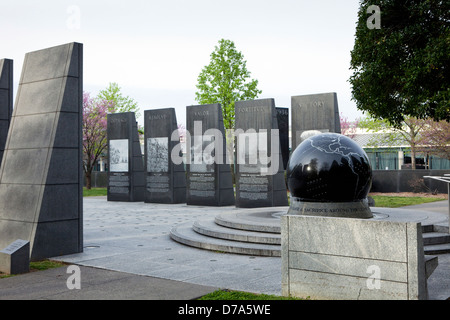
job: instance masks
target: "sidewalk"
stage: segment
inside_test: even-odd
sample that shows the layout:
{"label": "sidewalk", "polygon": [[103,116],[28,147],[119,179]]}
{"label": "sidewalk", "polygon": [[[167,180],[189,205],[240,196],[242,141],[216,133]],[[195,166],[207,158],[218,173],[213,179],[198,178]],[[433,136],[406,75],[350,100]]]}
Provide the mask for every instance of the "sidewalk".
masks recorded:
{"label": "sidewalk", "polygon": [[[260,293],[281,295],[281,259],[277,257],[259,257],[220,253],[189,247],[173,241],[169,236],[170,229],[175,225],[203,218],[213,217],[219,213],[237,210],[233,207],[206,207],[188,206],[184,204],[170,205],[139,203],[108,202],[105,197],[84,198],[84,252],[76,254],[52,258],[66,263],[80,266],[81,289],[68,290],[67,281],[71,274],[67,274],[67,267],[29,273],[0,280],[0,300],[10,299],[19,300],[39,299],[88,300],[144,299],[157,300],[184,300],[193,299],[220,288]],[[450,297],[450,254],[439,255],[439,265],[428,281],[430,300],[444,300]],[[444,216],[449,211],[445,200],[440,213]],[[425,208],[414,208],[421,211]]]}
{"label": "sidewalk", "polygon": [[214,291],[217,288],[158,278],[89,267],[80,266],[81,289],[68,289],[67,282],[72,273],[67,274],[67,267],[63,267],[19,275],[12,277],[0,279],[0,300],[7,300],[192,300]]}

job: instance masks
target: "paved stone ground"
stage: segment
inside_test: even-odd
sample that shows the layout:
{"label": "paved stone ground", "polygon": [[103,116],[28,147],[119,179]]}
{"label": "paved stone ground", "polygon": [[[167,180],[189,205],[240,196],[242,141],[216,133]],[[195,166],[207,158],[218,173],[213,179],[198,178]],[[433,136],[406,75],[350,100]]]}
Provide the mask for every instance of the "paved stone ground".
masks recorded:
{"label": "paved stone ground", "polygon": [[[52,258],[81,266],[81,290],[68,290],[66,284],[68,276],[65,267],[52,270],[30,273],[0,280],[0,299],[193,299],[218,288],[222,288],[252,292],[281,295],[281,257],[259,257],[215,252],[189,247],[173,241],[168,234],[173,226],[204,218],[213,218],[219,213],[240,210],[233,207],[201,207],[182,204],[169,206],[160,204],[111,202],[106,201],[106,197],[94,197],[84,199],[84,253]],[[444,300],[450,297],[450,254],[439,255],[439,265],[428,281],[430,299]],[[428,215],[436,221],[436,214],[448,219],[447,210],[447,201],[432,204],[436,213]],[[426,206],[414,206],[414,211],[425,210]]]}
{"label": "paved stone ground", "polygon": [[254,292],[281,295],[281,258],[271,257],[260,257],[232,254],[227,254],[188,247],[172,240],[169,235],[171,228],[176,225],[204,218],[213,218],[218,213],[237,210],[233,207],[210,207],[188,206],[184,204],[167,205],[142,203],[107,202],[104,197],[85,199],[84,216],[84,253],[70,255],[54,258],[66,262],[99,268],[180,281],[209,286]]}
{"label": "paved stone ground", "polygon": [[[85,216],[84,220],[85,230],[85,251],[79,254],[58,258],[66,262],[106,269],[179,281],[208,286],[253,292],[281,295],[281,259],[276,257],[260,257],[214,252],[193,248],[178,243],[169,238],[170,229],[176,225],[204,218],[212,218],[223,212],[233,212],[241,210],[234,207],[208,207],[188,206],[184,204],[168,205],[141,203],[107,202],[103,196],[98,198],[85,198]],[[440,265],[429,280],[432,285],[439,286],[441,289],[433,291],[433,286],[430,289],[431,298],[447,298],[450,293],[442,293],[442,280],[437,280],[448,275],[449,258],[440,255]],[[431,208],[437,212],[442,212],[446,205],[446,201],[422,206],[414,206],[415,213],[411,212],[411,216],[418,216],[417,211]],[[433,222],[439,221],[440,216],[430,215],[425,219]],[[389,212],[380,208],[376,212]]]}
{"label": "paved stone ground", "polygon": [[218,289],[213,287],[197,285],[190,283],[145,276],[90,267],[80,266],[80,288],[70,290],[67,285],[67,281],[73,283],[69,277],[74,274],[67,272],[67,267],[63,267],[36,272],[0,279],[0,300],[192,300]]}

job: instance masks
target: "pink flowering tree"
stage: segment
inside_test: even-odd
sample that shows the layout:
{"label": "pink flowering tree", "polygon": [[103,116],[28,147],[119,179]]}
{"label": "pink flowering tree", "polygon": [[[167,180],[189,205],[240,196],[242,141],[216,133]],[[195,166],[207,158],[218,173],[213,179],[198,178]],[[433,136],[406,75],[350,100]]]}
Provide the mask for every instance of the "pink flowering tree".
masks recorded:
{"label": "pink flowering tree", "polygon": [[354,120],[356,121],[351,121],[345,116],[341,113],[340,114],[340,121],[341,133],[344,135],[349,137],[353,139],[355,137],[357,128],[359,123],[359,119]]}
{"label": "pink flowering tree", "polygon": [[111,113],[114,112],[115,106],[114,101],[95,99],[91,98],[89,93],[83,92],[83,124],[82,128],[83,138],[83,165],[86,181],[86,188],[91,190],[91,176],[94,165],[107,148],[107,113]]}
{"label": "pink flowering tree", "polygon": [[443,120],[438,122],[431,119],[423,120],[425,124],[422,134],[419,141],[420,145],[419,150],[425,153],[438,156],[438,157],[450,160],[450,122]]}

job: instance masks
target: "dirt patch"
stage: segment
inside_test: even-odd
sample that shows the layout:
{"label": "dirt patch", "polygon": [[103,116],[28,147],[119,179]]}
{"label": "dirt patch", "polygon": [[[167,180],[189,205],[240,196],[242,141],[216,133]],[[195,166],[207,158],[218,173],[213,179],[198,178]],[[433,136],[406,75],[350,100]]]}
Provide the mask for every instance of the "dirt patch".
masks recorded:
{"label": "dirt patch", "polygon": [[439,198],[448,199],[448,194],[442,193],[434,195],[430,193],[419,193],[407,192],[391,193],[387,193],[371,192],[373,193],[369,193],[369,196],[373,195],[380,196],[388,196],[407,197],[420,197],[435,198]]}

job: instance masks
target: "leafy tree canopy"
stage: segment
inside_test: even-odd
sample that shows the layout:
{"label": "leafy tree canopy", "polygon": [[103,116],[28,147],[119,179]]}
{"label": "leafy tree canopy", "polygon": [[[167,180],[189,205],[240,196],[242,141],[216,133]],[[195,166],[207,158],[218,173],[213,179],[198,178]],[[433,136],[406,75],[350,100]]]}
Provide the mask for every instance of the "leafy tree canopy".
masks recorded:
{"label": "leafy tree canopy", "polygon": [[110,83],[106,89],[100,91],[97,96],[97,100],[104,101],[108,101],[112,102],[112,108],[108,111],[111,113],[134,112],[136,117],[138,119],[140,115],[138,103],[133,99],[128,96],[124,96],[121,91],[121,89],[117,83]]}
{"label": "leafy tree canopy", "polygon": [[196,100],[201,104],[205,104],[220,103],[222,107],[225,129],[229,129],[234,128],[234,105],[236,101],[248,100],[256,98],[262,91],[257,89],[258,81],[254,79],[250,79],[250,73],[247,69],[245,60],[242,53],[236,50],[234,42],[229,40],[221,39],[218,46],[215,46],[215,50],[210,55],[211,59],[209,65],[204,67],[198,77]]}
{"label": "leafy tree canopy", "polygon": [[[430,118],[437,121],[442,120],[450,121],[450,0],[362,0],[359,9],[354,48],[351,53],[351,69],[353,73],[349,80],[352,86],[352,94],[359,110],[368,112],[372,117],[389,120],[393,125],[400,126],[406,117],[413,117],[423,119]],[[371,16],[366,9],[371,5],[378,5],[381,11],[380,16],[381,21],[379,29],[372,29],[368,27],[367,23]]]}

